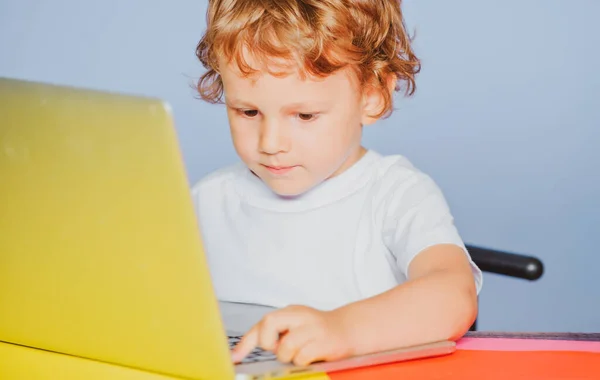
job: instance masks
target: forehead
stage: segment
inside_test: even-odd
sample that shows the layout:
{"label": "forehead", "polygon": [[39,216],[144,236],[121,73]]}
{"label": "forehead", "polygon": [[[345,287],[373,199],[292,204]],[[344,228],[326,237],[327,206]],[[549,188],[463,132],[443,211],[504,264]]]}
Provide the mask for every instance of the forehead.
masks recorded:
{"label": "forehead", "polygon": [[289,98],[313,97],[323,99],[338,97],[342,94],[354,94],[358,93],[359,88],[356,76],[351,69],[345,68],[325,76],[314,76],[303,71],[294,63],[281,61],[253,66],[254,72],[250,73],[244,73],[236,62],[227,62],[221,61],[219,71],[223,82],[226,98],[234,93],[236,97],[250,97],[255,98],[267,97],[271,98],[276,97],[282,100]]}

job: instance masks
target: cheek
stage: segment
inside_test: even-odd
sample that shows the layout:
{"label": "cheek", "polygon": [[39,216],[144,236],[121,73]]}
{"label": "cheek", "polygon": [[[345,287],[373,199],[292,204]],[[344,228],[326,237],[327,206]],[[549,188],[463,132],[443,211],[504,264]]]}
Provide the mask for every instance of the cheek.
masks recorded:
{"label": "cheek", "polygon": [[256,139],[250,128],[245,128],[245,126],[236,124],[235,122],[230,122],[230,126],[232,141],[235,149],[238,154],[243,161],[248,161],[252,157],[253,157],[256,150]]}
{"label": "cheek", "polygon": [[323,125],[319,132],[318,142],[317,140],[315,145],[319,145],[328,155],[335,154],[340,154],[347,150],[350,145],[354,145],[357,138],[360,138],[360,120],[356,118],[354,114],[346,114],[327,121],[326,125]]}
{"label": "cheek", "polygon": [[348,150],[356,144],[355,133],[351,130],[351,126],[347,124],[348,120],[339,118],[336,120],[330,119],[325,121],[320,125],[316,125],[314,129],[305,131],[297,135],[293,150],[317,166],[323,166],[323,170],[329,170],[329,165],[336,165],[338,161],[347,155]]}

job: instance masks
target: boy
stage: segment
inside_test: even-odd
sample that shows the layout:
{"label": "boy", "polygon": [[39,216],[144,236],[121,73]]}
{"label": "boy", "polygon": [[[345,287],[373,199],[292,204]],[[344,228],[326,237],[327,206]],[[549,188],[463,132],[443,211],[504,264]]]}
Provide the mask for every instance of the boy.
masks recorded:
{"label": "boy", "polygon": [[210,0],[205,34],[198,45],[197,56],[208,70],[197,84],[202,98],[213,103],[225,100],[233,143],[242,163],[212,173],[194,186],[193,192],[215,288],[219,300],[260,304],[278,307],[247,333],[231,355],[237,363],[256,346],[275,352],[279,361],[305,365],[317,360],[330,360],[445,339],[459,339],[468,329],[477,315],[477,295],[481,286],[481,273],[471,260],[457,232],[443,195],[433,181],[400,156],[384,157],[361,146],[362,128],[391,113],[393,91],[405,84],[407,94],[413,94],[419,62],[411,48],[398,0]]}

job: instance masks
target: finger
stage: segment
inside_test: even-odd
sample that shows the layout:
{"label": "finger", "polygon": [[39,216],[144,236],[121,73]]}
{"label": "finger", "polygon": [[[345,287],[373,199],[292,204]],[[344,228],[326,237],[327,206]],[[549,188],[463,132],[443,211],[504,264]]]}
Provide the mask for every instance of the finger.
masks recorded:
{"label": "finger", "polygon": [[308,365],[317,361],[321,361],[326,359],[326,344],[321,341],[312,340],[300,348],[297,352],[292,361],[294,365],[303,367]]}
{"label": "finger", "polygon": [[280,340],[276,352],[277,359],[283,363],[289,363],[296,355],[299,349],[315,338],[308,328],[304,326],[292,329],[284,336]]}
{"label": "finger", "polygon": [[273,313],[265,315],[259,324],[258,346],[265,350],[274,351],[279,338],[280,331],[279,330],[279,325],[281,325],[281,315],[276,313]]}
{"label": "finger", "polygon": [[274,351],[275,350],[282,335],[286,333],[293,327],[297,326],[301,320],[296,314],[282,311],[280,312],[274,312],[267,314],[259,324],[259,328],[258,345],[265,350]]}
{"label": "finger", "polygon": [[277,351],[282,340],[287,334],[289,330],[288,331],[280,333],[279,335],[279,339],[275,344],[273,351],[273,352],[277,352]]}
{"label": "finger", "polygon": [[255,325],[246,333],[232,351],[231,355],[233,363],[239,363],[257,346],[259,333],[258,329],[258,325]]}

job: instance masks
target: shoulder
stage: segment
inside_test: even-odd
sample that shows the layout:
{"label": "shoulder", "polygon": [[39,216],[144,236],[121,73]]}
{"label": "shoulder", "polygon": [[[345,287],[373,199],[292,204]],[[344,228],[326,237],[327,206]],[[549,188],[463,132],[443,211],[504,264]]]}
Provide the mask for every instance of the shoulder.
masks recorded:
{"label": "shoulder", "polygon": [[396,154],[397,155],[381,155],[377,166],[379,177],[379,179],[384,181],[393,180],[405,180],[416,175],[422,174],[422,172],[418,169],[404,156]]}
{"label": "shoulder", "polygon": [[244,166],[241,164],[235,164],[221,168],[210,173],[202,178],[191,187],[191,194],[194,208],[201,226],[205,231],[217,225],[216,221],[223,216],[224,210],[228,209],[227,205],[231,203],[232,199],[235,199],[234,195],[233,185],[236,179],[243,175]]}
{"label": "shoulder", "polygon": [[210,194],[220,194],[225,186],[226,187],[230,184],[243,173],[245,166],[241,163],[236,163],[216,170],[208,174],[202,178],[193,185],[191,190],[194,198],[199,198],[212,195]]}
{"label": "shoulder", "polygon": [[451,219],[450,209],[445,197],[437,183],[427,174],[416,167],[405,157],[400,155],[391,155],[389,156],[381,156],[375,170],[374,181],[371,192],[376,219],[381,221],[383,230],[397,231],[399,225],[403,228],[407,228],[414,223],[436,223],[442,220]]}
{"label": "shoulder", "polygon": [[380,156],[379,162],[374,168],[376,172],[374,176],[374,180],[376,184],[378,198],[388,200],[391,198],[402,198],[404,203],[414,203],[430,195],[441,195],[440,189],[431,177],[413,165],[411,161],[402,155],[389,155],[387,156]]}

